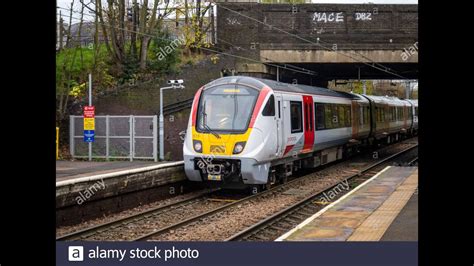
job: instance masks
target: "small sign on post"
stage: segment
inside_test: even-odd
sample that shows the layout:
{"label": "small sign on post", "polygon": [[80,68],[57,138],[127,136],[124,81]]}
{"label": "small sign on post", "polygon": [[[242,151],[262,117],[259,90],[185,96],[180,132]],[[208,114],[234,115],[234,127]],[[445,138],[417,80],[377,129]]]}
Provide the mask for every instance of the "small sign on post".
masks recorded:
{"label": "small sign on post", "polygon": [[87,142],[94,142],[95,130],[95,107],[93,106],[84,106],[84,113],[83,111],[84,117],[84,141]]}

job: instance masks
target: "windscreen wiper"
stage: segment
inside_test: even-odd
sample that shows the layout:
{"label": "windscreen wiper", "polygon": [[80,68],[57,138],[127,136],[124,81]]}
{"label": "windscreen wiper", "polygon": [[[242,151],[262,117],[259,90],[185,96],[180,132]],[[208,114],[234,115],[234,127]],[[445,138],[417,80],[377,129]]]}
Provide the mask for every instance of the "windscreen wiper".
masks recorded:
{"label": "windscreen wiper", "polygon": [[217,138],[219,139],[221,138],[219,134],[213,131],[208,125],[204,124],[204,128],[207,130]]}
{"label": "windscreen wiper", "polygon": [[221,138],[219,134],[215,132],[208,126],[206,122],[207,120],[207,113],[205,111],[205,102],[204,104],[204,109],[202,113],[203,117],[203,127],[217,138],[219,139]]}

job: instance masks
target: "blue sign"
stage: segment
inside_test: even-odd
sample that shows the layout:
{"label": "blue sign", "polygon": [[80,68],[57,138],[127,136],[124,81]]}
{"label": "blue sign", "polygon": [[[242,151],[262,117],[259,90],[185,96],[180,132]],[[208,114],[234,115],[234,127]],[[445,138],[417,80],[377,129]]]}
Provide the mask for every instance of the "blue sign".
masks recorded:
{"label": "blue sign", "polygon": [[87,142],[94,142],[95,131],[93,130],[84,130],[84,141]]}

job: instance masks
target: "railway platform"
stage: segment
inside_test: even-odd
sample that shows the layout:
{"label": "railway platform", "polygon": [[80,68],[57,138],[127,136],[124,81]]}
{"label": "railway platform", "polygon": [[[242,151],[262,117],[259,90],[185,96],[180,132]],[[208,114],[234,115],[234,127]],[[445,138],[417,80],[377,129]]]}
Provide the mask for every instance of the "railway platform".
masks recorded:
{"label": "railway platform", "polygon": [[56,181],[62,181],[66,180],[79,178],[84,177],[117,172],[125,170],[134,169],[150,166],[163,164],[168,162],[132,161],[111,161],[107,162],[85,161],[56,161]]}
{"label": "railway platform", "polygon": [[418,237],[418,196],[417,192],[418,182],[418,167],[406,167],[388,166],[350,192],[319,211],[288,232],[279,237],[276,241],[417,241]]}
{"label": "railway platform", "polygon": [[56,208],[60,208],[78,204],[86,201],[100,199],[118,195],[179,182],[186,179],[184,173],[182,161],[172,162],[126,162],[122,161],[118,162],[95,162],[73,161],[56,161]]}

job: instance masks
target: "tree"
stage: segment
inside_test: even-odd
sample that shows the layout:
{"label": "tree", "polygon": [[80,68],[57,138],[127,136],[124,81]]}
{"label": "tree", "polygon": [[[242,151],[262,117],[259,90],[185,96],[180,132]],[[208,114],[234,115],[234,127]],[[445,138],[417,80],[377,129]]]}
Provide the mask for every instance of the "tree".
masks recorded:
{"label": "tree", "polygon": [[[359,94],[363,94],[363,91],[364,81],[356,81],[352,83],[352,91],[355,93]],[[365,81],[366,85],[366,94],[369,95],[373,95],[374,87],[373,82],[369,80],[367,80]]]}
{"label": "tree", "polygon": [[[162,20],[171,13],[170,1],[165,2],[164,8],[160,8],[160,12],[158,12],[159,0],[154,0],[151,10],[148,8],[149,4],[149,0],[143,0],[141,5],[135,0],[133,0],[131,8],[128,8],[129,14],[127,14],[127,8],[125,4],[125,0],[107,0],[107,5],[105,8],[101,0],[96,1],[95,10],[89,7],[81,1],[81,3],[97,15],[99,24],[101,24],[101,28],[106,48],[115,64],[118,74],[124,74],[126,66],[137,64],[140,70],[145,70],[148,56],[148,51],[152,38],[160,29]],[[131,13],[132,20],[128,21],[127,17]],[[130,39],[130,44],[127,43]],[[126,25],[131,23],[133,25]]]}
{"label": "tree", "polygon": [[[205,1],[203,4],[202,0],[196,0],[196,4],[189,4],[187,0],[184,3],[184,12],[181,11],[182,8],[177,8],[177,13],[184,13],[185,19],[183,30],[183,34],[184,36],[186,49],[188,49],[193,52],[200,52],[199,48],[206,44],[206,34],[213,25],[213,12],[208,11],[212,10],[213,6],[211,2]],[[205,15],[209,12],[209,17]]]}

